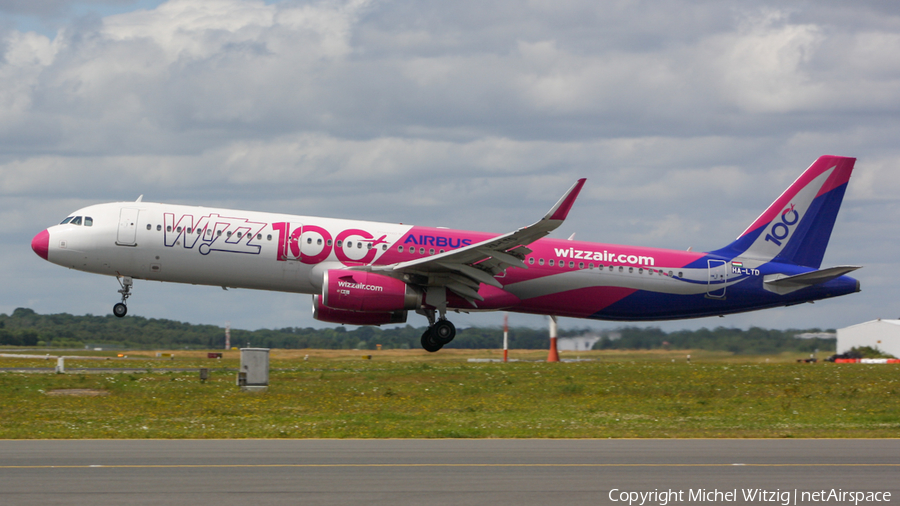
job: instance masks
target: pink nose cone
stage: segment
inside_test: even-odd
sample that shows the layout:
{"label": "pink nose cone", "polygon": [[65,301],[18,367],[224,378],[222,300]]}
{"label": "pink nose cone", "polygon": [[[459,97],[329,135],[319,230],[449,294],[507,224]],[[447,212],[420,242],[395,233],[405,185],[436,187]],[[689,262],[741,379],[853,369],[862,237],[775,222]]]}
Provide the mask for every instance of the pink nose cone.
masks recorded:
{"label": "pink nose cone", "polygon": [[45,260],[49,259],[48,258],[49,242],[49,233],[46,229],[36,235],[31,242],[31,246],[34,252],[39,256]]}

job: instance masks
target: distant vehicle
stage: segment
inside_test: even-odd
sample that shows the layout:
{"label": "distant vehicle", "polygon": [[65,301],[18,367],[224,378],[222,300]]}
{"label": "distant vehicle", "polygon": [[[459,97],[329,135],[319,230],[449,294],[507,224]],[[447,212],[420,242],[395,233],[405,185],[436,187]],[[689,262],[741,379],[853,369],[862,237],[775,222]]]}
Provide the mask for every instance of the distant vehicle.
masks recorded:
{"label": "distant vehicle", "polygon": [[427,317],[430,326],[420,339],[425,350],[436,351],[453,339],[457,329],[446,317],[448,311],[464,312],[497,310],[616,321],[652,321],[722,315],[806,302],[858,292],[860,282],[845,275],[859,266],[819,268],[856,159],[822,155],[730,245],[707,253],[544,238],[565,220],[586,180],[580,178],[545,216],[533,224],[502,235],[406,225],[187,206],[136,201],[100,204],[81,209],[34,237],[31,247],[41,258],[65,267],[119,278],[121,301],[112,308],[115,316],[125,317],[134,279],[313,294],[313,314],[318,320],[343,324],[374,325],[405,322],[410,309]]}

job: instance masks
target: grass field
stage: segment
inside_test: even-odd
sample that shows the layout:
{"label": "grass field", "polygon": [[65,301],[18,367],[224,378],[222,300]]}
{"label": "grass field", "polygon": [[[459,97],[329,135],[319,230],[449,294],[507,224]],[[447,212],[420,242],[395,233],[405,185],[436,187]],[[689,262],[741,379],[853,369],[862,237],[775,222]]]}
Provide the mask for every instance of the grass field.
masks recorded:
{"label": "grass field", "polygon": [[[692,363],[686,362],[686,351],[620,352],[583,352],[578,355],[587,362],[545,364],[546,351],[512,351],[511,357],[536,362],[496,363],[467,363],[466,358],[500,358],[498,351],[446,350],[433,354],[415,350],[382,351],[272,350],[269,390],[262,393],[245,393],[234,385],[239,352],[227,352],[222,360],[205,359],[206,352],[176,352],[173,359],[157,359],[151,352],[130,352],[127,359],[93,360],[66,359],[66,368],[139,368],[141,372],[0,373],[0,438],[382,438],[597,437],[896,437],[900,432],[900,368],[893,365],[829,364],[797,364],[798,355],[741,356],[692,350]],[[0,358],[0,367],[53,367],[55,360]],[[163,369],[210,367],[210,380],[200,383],[197,372],[171,372]]]}

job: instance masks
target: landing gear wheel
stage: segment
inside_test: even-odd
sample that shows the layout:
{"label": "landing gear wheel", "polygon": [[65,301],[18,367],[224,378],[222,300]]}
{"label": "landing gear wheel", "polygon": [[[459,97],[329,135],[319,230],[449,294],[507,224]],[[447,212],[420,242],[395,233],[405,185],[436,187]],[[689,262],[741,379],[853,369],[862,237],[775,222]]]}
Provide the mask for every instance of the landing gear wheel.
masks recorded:
{"label": "landing gear wheel", "polygon": [[116,317],[123,318],[127,313],[127,308],[125,304],[131,293],[131,288],[133,285],[133,281],[131,277],[121,277],[117,275],[117,280],[122,288],[118,292],[122,297],[121,302],[114,305],[113,312]]}
{"label": "landing gear wheel", "polygon": [[444,345],[436,340],[432,331],[432,327],[430,327],[422,334],[421,341],[422,347],[427,351],[432,353],[440,350]]}
{"label": "landing gear wheel", "polygon": [[432,333],[435,341],[439,342],[442,346],[447,344],[455,338],[456,330],[454,324],[448,320],[438,320],[431,328]]}

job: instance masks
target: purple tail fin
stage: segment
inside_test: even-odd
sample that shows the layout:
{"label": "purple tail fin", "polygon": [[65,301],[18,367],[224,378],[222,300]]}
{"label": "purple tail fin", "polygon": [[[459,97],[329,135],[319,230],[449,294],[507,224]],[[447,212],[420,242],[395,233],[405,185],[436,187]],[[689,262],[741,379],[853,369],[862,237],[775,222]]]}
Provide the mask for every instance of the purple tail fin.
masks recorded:
{"label": "purple tail fin", "polygon": [[730,245],[713,253],[731,257],[738,256],[819,268],[821,264],[856,158],[832,156],[821,156]]}

